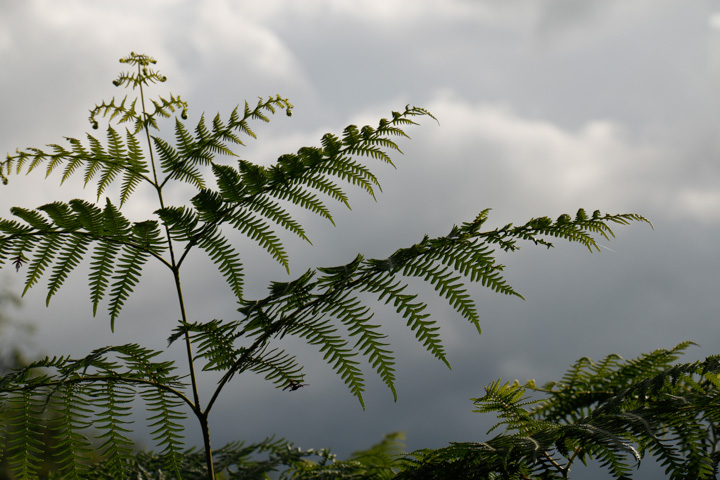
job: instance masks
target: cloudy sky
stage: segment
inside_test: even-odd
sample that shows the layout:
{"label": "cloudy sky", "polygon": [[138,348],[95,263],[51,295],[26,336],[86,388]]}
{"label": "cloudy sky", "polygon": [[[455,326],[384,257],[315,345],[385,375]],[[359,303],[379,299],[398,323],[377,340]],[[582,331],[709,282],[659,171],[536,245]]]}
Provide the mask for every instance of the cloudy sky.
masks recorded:
{"label": "cloudy sky", "polygon": [[[523,223],[532,217],[574,212],[578,209],[641,213],[653,221],[655,230],[640,224],[616,229],[617,238],[593,256],[581,247],[561,244],[551,251],[530,247],[503,259],[508,279],[527,300],[499,296],[473,288],[482,316],[482,336],[430,292],[425,296],[441,326],[453,371],[446,368],[415,343],[400,319],[379,308],[375,317],[386,324],[398,357],[398,402],[377,378],[369,375],[365,412],[313,350],[297,352],[306,363],[308,387],[291,393],[278,391],[256,378],[241,378],[226,394],[211,417],[216,446],[235,439],[257,441],[272,433],[283,436],[306,448],[330,446],[342,456],[375,442],[384,432],[406,431],[409,449],[444,446],[449,441],[482,440],[491,421],[473,412],[470,398],[482,395],[483,386],[498,378],[545,381],[557,379],[576,358],[619,353],[627,358],[688,339],[700,343],[687,360],[717,353],[720,332],[717,328],[720,219],[720,6],[708,0],[601,0],[417,1],[383,0],[229,1],[0,1],[0,150],[7,152],[85,135],[89,107],[121,93],[110,84],[122,67],[116,60],[132,51],[151,54],[169,81],[156,91],[180,94],[190,105],[191,121],[202,113],[227,115],[237,103],[279,93],[294,102],[294,117],[277,116],[240,155],[263,165],[304,145],[317,145],[324,132],[340,132],[347,124],[371,124],[408,104],[426,107],[440,120],[414,127],[396,159],[398,170],[377,166],[384,193],[376,201],[353,194],[353,212],[336,209],[336,227],[307,218],[312,247],[287,236],[293,277],[309,267],[345,263],[359,253],[380,258],[429,234],[440,235],[488,207],[493,209],[490,224]],[[15,316],[37,326],[31,348],[44,354],[83,354],[98,346],[136,341],[161,349],[177,315],[167,272],[150,269],[111,335],[107,318],[93,317],[81,271],[46,310],[42,285],[29,293]],[[193,318],[235,318],[234,304],[221,278],[197,257],[186,282]],[[60,190],[57,177],[45,182],[41,173],[15,178],[0,190],[0,214],[7,219],[11,205],[35,207],[59,198],[94,197],[75,183]],[[285,271],[249,244],[244,258],[250,275],[247,294],[261,296],[268,281],[287,279]],[[21,279],[10,270],[0,272],[13,290],[20,291]],[[147,203],[141,193],[130,211],[140,221]]]}

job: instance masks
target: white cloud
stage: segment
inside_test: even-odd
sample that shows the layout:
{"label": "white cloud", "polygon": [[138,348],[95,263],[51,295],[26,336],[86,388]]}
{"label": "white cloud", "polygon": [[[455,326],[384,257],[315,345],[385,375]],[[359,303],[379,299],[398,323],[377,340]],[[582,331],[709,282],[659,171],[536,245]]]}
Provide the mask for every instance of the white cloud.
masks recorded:
{"label": "white cloud", "polygon": [[312,18],[334,16],[351,18],[374,24],[392,25],[397,27],[429,20],[490,20],[494,17],[493,12],[497,10],[497,5],[486,2],[454,0],[431,0],[419,2],[412,2],[396,0],[368,0],[360,2],[352,0],[311,0],[300,2],[289,2],[285,0],[268,0],[253,3],[248,11],[254,20],[275,21],[289,13],[291,17]]}
{"label": "white cloud", "polygon": [[710,27],[716,29],[720,30],[720,12],[716,12],[709,17],[708,23]]}
{"label": "white cloud", "polygon": [[197,4],[196,19],[187,33],[191,38],[193,46],[200,51],[200,58],[204,60],[211,58],[217,61],[226,61],[238,63],[238,56],[242,57],[242,62],[251,62],[243,68],[255,74],[260,73],[283,76],[291,74],[299,68],[291,52],[278,36],[271,30],[253,21],[252,14],[248,16],[244,8],[239,8],[238,4],[224,0],[211,0]]}
{"label": "white cloud", "polygon": [[606,120],[589,121],[579,129],[571,130],[541,119],[524,118],[503,105],[470,102],[443,93],[427,106],[440,119],[440,128],[431,128],[416,136],[415,140],[428,158],[425,163],[430,165],[432,178],[449,178],[452,185],[452,208],[461,208],[479,198],[489,206],[500,203],[514,214],[522,213],[518,209],[561,211],[574,207],[633,210],[646,203],[647,192],[641,191],[640,182],[660,159],[661,152],[654,148],[634,143],[619,124]]}
{"label": "white cloud", "polygon": [[720,221],[720,194],[716,188],[711,190],[698,189],[680,190],[675,197],[676,201],[673,203],[671,212],[679,216],[690,216],[705,223],[716,223]]}

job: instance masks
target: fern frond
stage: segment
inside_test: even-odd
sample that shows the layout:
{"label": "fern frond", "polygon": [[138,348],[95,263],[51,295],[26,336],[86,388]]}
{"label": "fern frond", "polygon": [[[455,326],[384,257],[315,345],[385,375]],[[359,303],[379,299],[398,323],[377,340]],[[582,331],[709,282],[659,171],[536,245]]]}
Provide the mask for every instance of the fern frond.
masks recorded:
{"label": "fern frond", "polygon": [[240,174],[234,168],[230,166],[213,163],[212,168],[213,173],[215,176],[219,191],[223,199],[228,202],[242,202],[245,198],[245,194]]}
{"label": "fern frond", "polygon": [[76,215],[70,205],[62,202],[54,202],[40,207],[36,210],[43,211],[49,217],[58,228],[69,231],[77,230],[82,227]]}
{"label": "fern frond", "polygon": [[132,101],[129,106],[125,106],[127,99],[127,95],[116,105],[114,96],[109,103],[103,101],[100,105],[96,105],[90,112],[89,120],[94,129],[98,127],[97,116],[99,115],[103,117],[110,115],[110,122],[119,116],[118,122],[120,124],[130,121],[134,121],[135,126],[134,133],[136,134],[141,130],[142,124],[142,120],[136,109],[137,98]]}
{"label": "fern frond", "polygon": [[135,395],[135,390],[127,386],[110,381],[106,381],[102,385],[94,386],[95,405],[98,409],[97,419],[94,423],[94,427],[100,434],[96,437],[103,442],[98,449],[103,458],[103,462],[114,478],[127,478],[127,472],[133,452],[134,444],[126,435],[132,431],[129,427],[130,422],[128,418],[131,412],[131,402]]}
{"label": "fern frond", "polygon": [[112,274],[114,269],[116,258],[120,250],[120,246],[115,243],[106,241],[98,243],[91,258],[89,279],[90,295],[91,302],[93,306],[93,316],[96,315],[99,302],[103,299]]}
{"label": "fern frond", "polygon": [[375,199],[375,188],[382,191],[379,181],[375,175],[365,166],[360,163],[342,155],[330,161],[326,162],[318,169],[319,172],[333,175],[353,185],[358,186],[364,190]]}
{"label": "fern frond", "polygon": [[12,431],[8,446],[7,456],[11,470],[16,477],[23,479],[38,479],[37,473],[43,460],[45,452],[45,445],[43,441],[44,429],[44,423],[42,417],[45,401],[42,397],[34,392],[25,390],[14,393],[9,399],[9,414],[8,425]]}
{"label": "fern frond", "polygon": [[349,201],[347,194],[334,182],[317,174],[315,175],[309,175],[302,179],[302,182],[306,187],[315,189],[350,208]]}
{"label": "fern frond", "polygon": [[79,199],[74,199],[69,202],[70,207],[76,214],[76,218],[78,222],[86,231],[95,236],[101,237],[107,234],[103,217],[103,211],[93,204]]}
{"label": "fern frond", "polygon": [[40,212],[33,210],[29,210],[19,207],[11,207],[10,211],[14,216],[18,217],[28,224],[31,227],[37,230],[44,231],[52,231],[53,228],[47,221]]}
{"label": "fern frond", "polygon": [[125,247],[122,254],[114,268],[113,283],[111,287],[109,303],[109,310],[111,325],[111,330],[114,331],[115,321],[119,314],[126,300],[133,289],[137,285],[142,268],[149,258],[149,253],[133,247]]}
{"label": "fern frond", "polygon": [[309,344],[318,346],[320,353],[324,354],[323,359],[327,361],[348,387],[353,395],[357,397],[364,410],[365,406],[362,394],[365,388],[364,378],[361,371],[358,367],[358,362],[353,359],[356,354],[340,336],[336,334],[337,330],[328,320],[320,319],[296,319],[286,331],[289,334],[305,339]]}
{"label": "fern frond", "polygon": [[300,187],[292,187],[273,192],[272,196],[278,199],[290,202],[314,213],[330,221],[334,226],[334,221],[329,210],[322,201],[320,201],[316,195],[303,189]]}
{"label": "fern frond", "polygon": [[391,351],[386,348],[389,344],[379,341],[387,336],[378,332],[380,326],[369,323],[373,315],[369,307],[362,305],[361,301],[348,293],[341,298],[334,299],[325,313],[329,316],[337,319],[346,326],[351,337],[358,337],[354,347],[364,355],[368,357],[368,361],[391,391],[396,402],[397,394],[394,384],[395,380],[394,358]]}
{"label": "fern frond", "polygon": [[116,176],[120,173],[125,162],[125,147],[120,136],[112,127],[108,127],[107,136],[108,145],[107,150],[108,158],[101,164],[100,173],[100,177],[97,188],[97,199],[101,197],[107,187],[112,183]]}
{"label": "fern frond", "polygon": [[165,207],[154,212],[159,216],[165,227],[169,229],[171,235],[174,240],[185,242],[189,242],[194,236],[199,220],[198,216],[191,208],[185,207]]}
{"label": "fern frond", "polygon": [[244,280],[244,270],[243,265],[239,258],[239,255],[220,231],[216,230],[208,233],[198,241],[197,246],[208,254],[223,276],[237,298],[241,300],[243,296]]}
{"label": "fern frond", "polygon": [[476,412],[485,413],[494,412],[500,421],[488,431],[490,432],[502,425],[506,425],[508,429],[526,433],[525,428],[531,421],[531,416],[525,407],[537,402],[529,400],[525,395],[525,388],[517,383],[513,383],[507,382],[503,384],[501,380],[498,380],[485,387],[485,396],[472,399],[476,406]]}
{"label": "fern frond", "polygon": [[217,192],[209,189],[201,189],[195,196],[191,198],[191,202],[197,213],[199,219],[205,223],[205,229],[214,228],[230,216],[227,214],[232,211],[226,208],[221,195]]}
{"label": "fern frond", "polygon": [[189,184],[199,189],[205,188],[205,181],[200,171],[196,166],[189,162],[185,161],[180,152],[174,148],[166,141],[154,136],[152,138],[154,146],[160,160],[162,171],[168,176],[161,183],[161,187],[170,180],[176,179]]}
{"label": "fern frond", "polygon": [[264,379],[271,382],[279,388],[287,389],[291,385],[300,385],[303,380],[302,369],[297,363],[295,357],[290,355],[279,349],[272,349],[268,351],[262,351],[255,355],[248,357],[241,369],[251,371],[258,374],[264,374]]}
{"label": "fern frond", "polygon": [[[208,129],[205,123],[204,115],[202,115],[195,129],[195,137],[197,140],[198,147],[203,151],[211,152],[213,156],[219,154],[223,155],[234,156],[234,154],[223,141],[221,137],[225,137],[225,133],[218,133],[214,128],[212,133]],[[217,125],[214,121],[213,128]]]}
{"label": "fern frond", "polygon": [[143,181],[152,183],[147,175],[148,169],[138,140],[132,132],[126,131],[127,146],[122,138],[111,126],[107,129],[107,150],[100,140],[88,134],[88,147],[83,146],[79,139],[67,137],[66,141],[70,144],[70,151],[57,144],[50,145],[54,152],[47,153],[39,149],[29,149],[14,156],[8,156],[4,163],[0,163],[0,170],[4,165],[9,172],[13,166],[18,175],[26,166],[26,174],[45,163],[47,177],[63,164],[61,185],[80,171],[82,167],[84,182],[86,186],[99,175],[97,183],[97,197],[99,198],[122,172],[123,181],[121,187],[121,205],[128,200],[136,187]]}
{"label": "fern frond", "polygon": [[177,478],[182,478],[181,472],[182,466],[184,442],[184,427],[182,422],[186,419],[187,415],[179,409],[185,406],[181,400],[172,396],[164,389],[148,386],[142,390],[141,395],[145,401],[150,415],[148,420],[153,438],[162,449],[163,467],[177,476]]}
{"label": "fern frond", "polygon": [[138,66],[138,74],[125,73],[121,73],[118,78],[112,83],[116,86],[126,85],[131,86],[133,89],[141,85],[149,85],[150,83],[165,82],[167,78],[148,68],[158,62],[152,57],[147,55],[131,52],[129,56],[120,59],[120,63]]}
{"label": "fern frond", "polygon": [[81,480],[87,478],[87,471],[92,460],[93,448],[85,433],[92,425],[91,418],[93,411],[85,395],[83,388],[73,384],[66,384],[58,387],[54,392],[51,403],[52,410],[56,416],[51,423],[52,437],[56,443],[56,451],[55,456],[58,462],[58,469],[63,478],[70,480]]}
{"label": "fern frond", "polygon": [[[176,120],[175,129],[175,133],[177,148],[182,163],[195,167],[198,165],[206,165],[210,164],[212,157],[203,146],[196,142],[192,135],[179,120]],[[205,121],[201,116],[200,125]]]}
{"label": "fern frond", "polygon": [[453,308],[465,318],[477,325],[479,321],[479,316],[474,303],[465,289],[460,276],[453,276],[455,272],[446,267],[442,268],[434,264],[433,260],[427,261],[421,262],[415,262],[406,264],[402,271],[403,275],[419,277],[430,283],[440,295],[446,298],[450,303]]}
{"label": "fern frond", "polygon": [[130,223],[122,214],[111,202],[108,197],[104,210],[103,208],[102,217],[103,233],[105,236],[114,237],[121,239],[128,237],[131,232],[131,227]]}
{"label": "fern frond", "polygon": [[136,222],[132,225],[131,232],[131,242],[124,242],[142,250],[152,255],[161,260],[159,256],[167,247],[163,238],[157,221],[153,220],[149,220],[141,222]]}
{"label": "fern frond", "polygon": [[127,167],[124,172],[120,192],[120,205],[122,206],[127,202],[138,185],[144,180],[152,183],[146,175],[149,173],[144,156],[139,142],[135,136],[126,130],[127,155]]}
{"label": "fern frond", "polygon": [[261,197],[255,197],[252,201],[244,205],[247,209],[259,213],[265,218],[270,220],[304,240],[311,243],[302,226],[292,218],[292,216],[282,207],[277,203],[267,198]]}
{"label": "fern frond", "polygon": [[71,146],[73,154],[69,158],[62,175],[61,180],[61,184],[68,180],[87,160],[90,156],[89,153],[78,139],[66,137],[66,140]]}
{"label": "fern frond", "polygon": [[32,226],[24,225],[16,221],[8,220],[4,219],[0,219],[0,231],[1,231],[7,234],[2,240],[8,241],[19,238],[24,234],[32,232],[33,228]]}
{"label": "fern frond", "polygon": [[514,239],[519,239],[531,241],[536,244],[552,247],[554,245],[542,237],[554,237],[563,239],[570,242],[583,244],[590,251],[600,251],[593,234],[598,234],[607,240],[615,235],[608,223],[626,224],[631,221],[641,221],[653,226],[644,216],[633,214],[609,214],[601,215],[599,211],[594,212],[592,218],[588,218],[583,209],[580,209],[574,220],[567,214],[560,215],[555,222],[546,217],[532,219],[522,226],[516,227],[509,225],[491,232],[486,235],[487,240],[495,243],[499,243],[505,251],[511,251],[517,249]]}
{"label": "fern frond", "polygon": [[169,99],[166,99],[161,96],[158,96],[158,100],[151,100],[155,110],[151,113],[145,114],[149,117],[153,118],[159,115],[162,117],[169,118],[174,111],[181,110],[182,112],[181,116],[184,120],[187,115],[187,103],[181,100],[180,96],[176,96],[171,93]]}
{"label": "fern frond", "polygon": [[433,356],[449,366],[445,351],[438,332],[439,329],[432,320],[425,320],[431,316],[425,312],[427,306],[424,302],[416,301],[418,295],[404,293],[408,284],[403,284],[401,280],[397,280],[389,273],[376,278],[368,279],[361,288],[361,290],[378,294],[378,300],[387,304],[392,303],[397,313],[407,320],[407,325],[414,333],[416,338]]}
{"label": "fern frond", "polygon": [[62,242],[62,237],[57,234],[48,234],[41,238],[35,250],[31,253],[32,257],[28,266],[28,270],[23,295],[37,282],[49,265],[53,261]]}
{"label": "fern frond", "polygon": [[85,162],[84,185],[87,186],[90,181],[94,178],[101,169],[103,163],[109,160],[109,156],[106,152],[100,141],[96,138],[89,134],[86,134],[90,148],[90,155]]}
{"label": "fern frond", "polygon": [[264,249],[279,263],[289,272],[289,258],[281,241],[274,233],[265,222],[248,211],[241,211],[230,218],[230,223],[237,231],[253,240]]}
{"label": "fern frond", "polygon": [[182,324],[175,329],[168,340],[168,346],[188,333],[196,348],[196,359],[204,358],[206,363],[203,369],[225,371],[231,368],[237,362],[239,350],[233,343],[242,335],[237,331],[239,322],[223,322],[218,320],[202,323],[196,322],[189,324]]}

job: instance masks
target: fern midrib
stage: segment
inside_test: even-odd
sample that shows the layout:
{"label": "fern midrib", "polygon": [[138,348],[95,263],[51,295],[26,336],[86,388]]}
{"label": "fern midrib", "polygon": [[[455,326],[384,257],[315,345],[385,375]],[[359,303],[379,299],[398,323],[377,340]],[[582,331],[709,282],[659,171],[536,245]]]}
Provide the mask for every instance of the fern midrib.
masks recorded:
{"label": "fern midrib", "polygon": [[[189,406],[200,422],[203,436],[206,463],[208,471],[208,475],[211,480],[215,479],[213,460],[208,427],[208,415],[209,409],[202,410],[199,391],[197,375],[195,370],[193,349],[189,332],[186,331],[184,336],[188,367],[191,383],[193,402],[188,401],[186,397],[178,392],[180,396]],[[170,268],[172,272],[177,294],[182,324],[188,324],[188,320],[180,277],[180,264],[176,261],[173,242],[169,227],[163,223],[170,257]],[[160,207],[165,208],[163,193],[163,186],[158,183],[156,163],[147,121],[143,126],[145,131],[149,154],[154,180],[153,184],[156,190]],[[146,109],[143,86],[141,81],[140,88],[141,103],[145,120],[149,116]],[[141,75],[141,66],[138,64],[138,74]]]}

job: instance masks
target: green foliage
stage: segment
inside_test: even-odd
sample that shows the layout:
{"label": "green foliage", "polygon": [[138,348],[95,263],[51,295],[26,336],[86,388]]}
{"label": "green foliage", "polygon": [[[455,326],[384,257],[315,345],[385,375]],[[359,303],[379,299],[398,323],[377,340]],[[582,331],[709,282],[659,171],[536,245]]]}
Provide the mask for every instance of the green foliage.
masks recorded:
{"label": "green foliage", "polygon": [[[328,450],[301,450],[282,440],[269,439],[256,444],[232,443],[213,453],[218,478],[310,480],[501,479],[571,479],[571,467],[578,462],[600,464],[612,478],[629,479],[645,459],[652,457],[664,466],[667,478],[679,480],[715,479],[720,460],[717,425],[719,420],[720,357],[711,357],[699,362],[675,364],[675,360],[691,343],[683,343],[670,350],[658,350],[629,361],[613,354],[598,362],[583,358],[576,362],[560,380],[538,387],[533,380],[524,384],[496,381],[486,386],[484,396],[474,399],[477,413],[494,413],[500,421],[490,431],[503,427],[506,431],[484,442],[456,443],[444,448],[420,450],[404,455],[404,435],[397,433],[385,436],[380,442],[341,461]],[[129,475],[150,479],[181,478],[208,478],[202,452],[191,449],[183,452],[171,469],[165,455],[142,452],[129,460]],[[108,463],[90,466],[93,478],[113,478]]]}
{"label": "green foliage", "polygon": [[[668,478],[675,480],[715,479],[720,459],[718,448],[718,422],[720,418],[720,357],[710,357],[703,361],[673,365],[679,354],[691,344],[683,343],[670,350],[658,350],[628,362],[614,354],[597,363],[585,357],[576,362],[559,382],[550,382],[538,388],[532,380],[526,384],[494,382],[486,387],[484,396],[474,399],[477,413],[495,413],[500,422],[490,431],[502,426],[505,432],[483,443],[457,443],[441,449],[416,451],[405,459],[404,470],[396,479],[534,479],[569,478],[571,466],[579,461],[585,464],[591,461],[598,463],[614,478],[629,478],[644,457],[652,456],[664,467]],[[527,392],[539,393],[542,398],[530,399]]]}
{"label": "green foliage", "polygon": [[[534,218],[524,224],[484,230],[489,210],[482,211],[473,221],[452,227],[447,235],[422,240],[378,260],[359,255],[344,265],[312,269],[291,281],[273,282],[263,299],[245,298],[243,258],[231,241],[238,234],[251,239],[289,272],[289,257],[279,231],[283,230],[310,242],[296,212],[299,208],[333,222],[330,202],[350,207],[345,188],[355,186],[374,198],[381,185],[365,160],[393,164],[389,153],[401,151],[396,142],[421,117],[435,118],[425,109],[410,106],[373,126],[347,126],[341,135],[325,134],[317,147],[301,147],[296,153],[283,155],[269,168],[241,159],[235,152],[246,137],[256,138],[251,122],[268,122],[270,115],[282,110],[290,117],[293,105],[280,95],[235,108],[225,121],[218,113],[209,124],[203,115],[194,127],[189,126],[186,103],[178,96],[148,100],[144,89],[167,79],[151,68],[155,59],[133,53],[120,61],[132,67],[112,83],[138,91],[137,99],[103,102],[90,111],[90,123],[94,130],[105,117],[109,120],[105,137],[66,138],[67,145],[19,150],[0,164],[2,177],[44,168],[47,176],[59,173],[62,185],[74,177],[95,186],[98,204],[79,199],[43,205],[35,209],[12,208],[13,220],[0,219],[0,264],[25,270],[25,292],[47,278],[48,304],[79,264],[89,263],[89,295],[94,316],[105,301],[112,330],[140,279],[146,262],[153,262],[167,269],[176,288],[180,320],[168,338],[171,346],[181,341],[189,359],[181,375],[172,363],[155,360],[160,353],[135,345],[98,348],[84,358],[48,358],[1,377],[0,392],[20,433],[9,440],[14,472],[21,478],[34,478],[38,463],[37,452],[43,449],[32,420],[48,408],[60,409],[55,434],[66,436],[58,454],[64,472],[76,478],[94,478],[87,460],[86,426],[91,421],[97,430],[104,474],[114,478],[127,477],[138,466],[129,437],[128,413],[132,402],[143,399],[149,413],[147,420],[161,449],[161,464],[176,476],[187,467],[188,453],[183,451],[183,420],[188,411],[199,421],[204,438],[205,476],[215,479],[214,462],[225,461],[211,451],[207,417],[227,382],[245,371],[260,374],[281,389],[293,391],[303,386],[306,375],[292,354],[274,346],[274,340],[290,334],[315,347],[364,408],[365,375],[361,362],[364,358],[396,397],[394,355],[371,308],[375,302],[391,304],[421,345],[439,360],[448,363],[436,322],[427,312],[427,303],[409,288],[411,278],[425,280],[462,317],[480,330],[480,317],[466,285],[475,282],[502,294],[520,296],[503,278],[503,267],[495,260],[496,251],[515,252],[522,242],[551,247],[553,237],[597,249],[595,237],[611,238],[611,225],[648,220],[637,214],[612,215],[579,211],[575,217]],[[203,252],[216,267],[240,306],[241,320],[189,319],[183,295],[182,267],[191,252]],[[157,203],[144,220],[130,221],[121,210],[142,186],[155,193]],[[222,374],[217,387],[206,397],[199,390],[196,363]],[[173,143],[159,134],[160,120],[176,113]],[[194,191],[188,204],[170,205],[167,199],[178,189]],[[134,125],[123,130],[113,128],[112,123]],[[116,190],[116,199],[101,197]]]}

